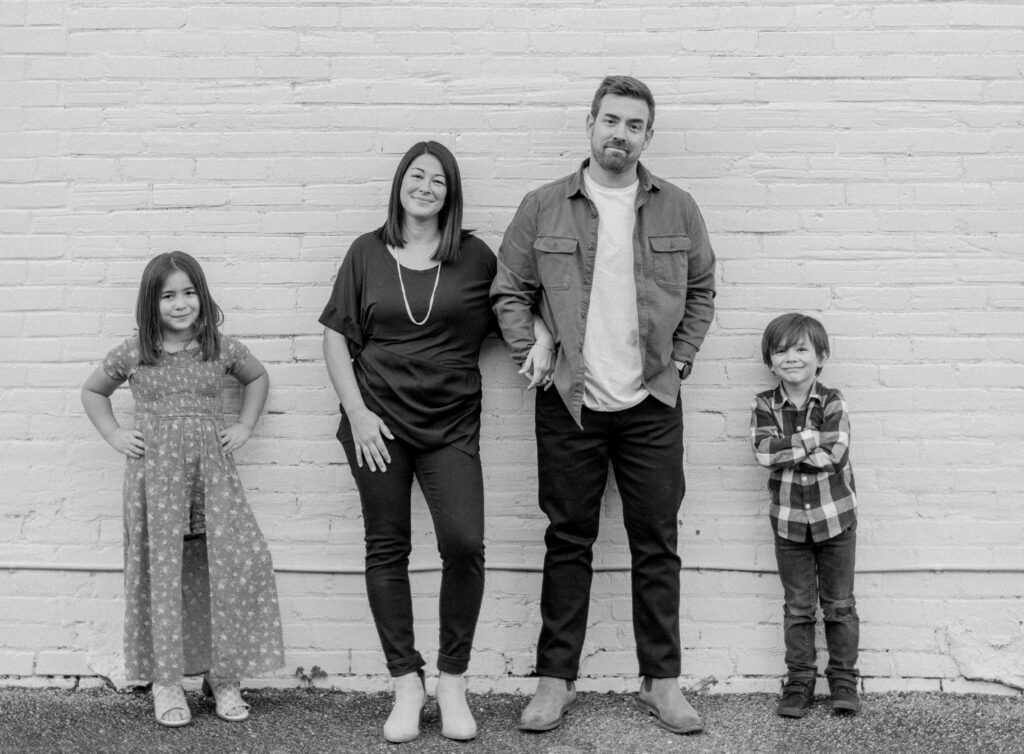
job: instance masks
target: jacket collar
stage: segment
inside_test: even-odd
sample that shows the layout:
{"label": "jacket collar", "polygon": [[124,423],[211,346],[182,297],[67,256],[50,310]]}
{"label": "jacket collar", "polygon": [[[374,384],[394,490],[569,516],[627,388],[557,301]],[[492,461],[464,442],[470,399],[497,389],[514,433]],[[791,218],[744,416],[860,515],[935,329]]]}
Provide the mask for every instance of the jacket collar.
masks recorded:
{"label": "jacket collar", "polygon": [[[585,158],[580,167],[575,173],[571,175],[567,187],[566,198],[572,198],[578,194],[586,195],[584,188],[584,173],[590,162],[590,158]],[[659,191],[660,187],[659,180],[646,169],[643,164],[638,162],[637,167],[639,190],[644,192]]]}

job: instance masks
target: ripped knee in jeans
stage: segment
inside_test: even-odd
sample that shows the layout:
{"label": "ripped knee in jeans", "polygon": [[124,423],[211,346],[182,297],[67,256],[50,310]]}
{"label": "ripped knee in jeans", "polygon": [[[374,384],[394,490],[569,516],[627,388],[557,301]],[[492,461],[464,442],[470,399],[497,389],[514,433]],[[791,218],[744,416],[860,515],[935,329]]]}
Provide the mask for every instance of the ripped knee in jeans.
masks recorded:
{"label": "ripped knee in jeans", "polygon": [[858,619],[858,615],[856,609],[856,599],[852,596],[844,600],[838,600],[823,606],[824,620],[830,622],[841,622],[854,621]]}

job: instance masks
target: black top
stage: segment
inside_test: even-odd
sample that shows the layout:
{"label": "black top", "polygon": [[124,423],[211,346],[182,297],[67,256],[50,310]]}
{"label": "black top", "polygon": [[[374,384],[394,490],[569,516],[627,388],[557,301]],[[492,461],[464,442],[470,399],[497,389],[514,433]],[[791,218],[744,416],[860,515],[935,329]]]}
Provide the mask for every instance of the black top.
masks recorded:
{"label": "black top", "polygon": [[[395,259],[387,249],[380,230],[357,237],[342,263],[330,299],[318,321],[348,339],[357,381],[366,407],[379,416],[396,436],[423,450],[451,445],[473,456],[479,449],[481,380],[478,363],[482,339],[497,328],[489,302],[489,288],[496,271],[496,258],[484,242],[468,234],[462,237],[460,262],[442,264],[431,315],[421,327],[410,321],[403,300]],[[428,309],[437,269],[415,270],[403,267],[401,273],[412,314],[420,322]]]}

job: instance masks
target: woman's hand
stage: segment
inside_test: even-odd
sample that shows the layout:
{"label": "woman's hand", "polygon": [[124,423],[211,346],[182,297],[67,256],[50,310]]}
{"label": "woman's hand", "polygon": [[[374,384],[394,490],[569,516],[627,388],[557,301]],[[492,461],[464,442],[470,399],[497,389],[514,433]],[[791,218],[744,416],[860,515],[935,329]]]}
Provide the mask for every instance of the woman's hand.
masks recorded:
{"label": "woman's hand", "polygon": [[552,386],[555,356],[552,348],[537,341],[531,348],[518,373],[530,378],[527,391],[539,386],[546,390]]}
{"label": "woman's hand", "polygon": [[391,460],[384,438],[393,440],[394,436],[384,423],[375,413],[365,409],[348,414],[349,423],[351,428],[357,464],[361,469],[364,459],[370,472],[377,470],[386,471],[386,466]]}
{"label": "woman's hand", "polygon": [[142,432],[138,430],[116,427],[104,436],[104,440],[120,454],[125,455],[129,458],[141,458],[145,452],[145,445]]}
{"label": "woman's hand", "polygon": [[252,433],[252,429],[248,426],[242,423],[235,423],[220,432],[220,438],[222,449],[225,454],[229,454],[245,445]]}

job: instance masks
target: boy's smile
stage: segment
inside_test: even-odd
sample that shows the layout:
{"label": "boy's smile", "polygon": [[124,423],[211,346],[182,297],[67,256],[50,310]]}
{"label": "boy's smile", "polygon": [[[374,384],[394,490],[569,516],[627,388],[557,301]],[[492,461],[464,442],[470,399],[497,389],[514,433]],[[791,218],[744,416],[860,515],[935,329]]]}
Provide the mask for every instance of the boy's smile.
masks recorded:
{"label": "boy's smile", "polygon": [[820,357],[806,337],[802,337],[796,342],[790,344],[784,349],[771,353],[771,372],[782,381],[786,392],[790,397],[803,398],[816,378],[818,371],[824,363],[824,359]]}

